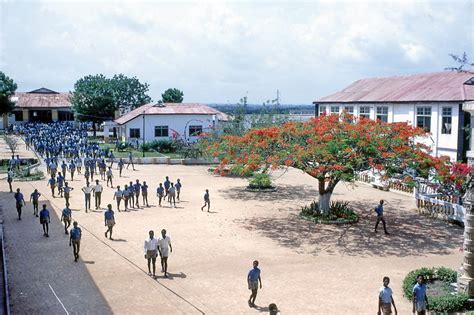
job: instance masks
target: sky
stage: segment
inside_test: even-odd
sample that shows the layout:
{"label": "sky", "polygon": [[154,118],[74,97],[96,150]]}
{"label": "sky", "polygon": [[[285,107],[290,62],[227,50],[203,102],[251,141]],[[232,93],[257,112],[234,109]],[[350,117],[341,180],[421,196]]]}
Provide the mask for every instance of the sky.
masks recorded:
{"label": "sky", "polygon": [[275,98],[279,89],[281,104],[309,104],[321,97],[337,92],[357,79],[440,71],[455,64],[449,55],[466,53],[474,60],[474,0],[426,1],[242,1],[235,2],[217,1],[184,2],[180,1],[18,1],[0,0],[0,69],[17,82],[19,91],[29,91],[43,86],[59,92],[73,91],[76,80],[87,75],[100,73],[109,76],[120,73],[137,78],[150,85],[149,94],[155,102],[161,99],[161,93],[168,88],[178,88],[184,92],[184,102],[221,103],[236,104],[245,95],[249,103],[258,104]]}

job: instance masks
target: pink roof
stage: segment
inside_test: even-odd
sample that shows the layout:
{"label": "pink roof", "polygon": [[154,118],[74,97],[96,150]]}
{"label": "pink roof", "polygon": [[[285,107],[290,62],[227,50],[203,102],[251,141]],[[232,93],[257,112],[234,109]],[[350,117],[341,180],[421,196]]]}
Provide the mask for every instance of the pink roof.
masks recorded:
{"label": "pink roof", "polygon": [[146,115],[217,115],[219,120],[221,120],[220,118],[226,116],[223,113],[206,105],[197,103],[164,103],[160,105],[151,103],[149,103],[133,110],[123,115],[115,120],[115,122],[121,125],[143,114],[144,111]]}
{"label": "pink roof", "polygon": [[427,101],[463,101],[474,100],[474,82],[470,84],[463,84],[467,81],[474,77],[474,73],[469,73],[450,71],[445,71],[434,73],[389,77],[381,78],[371,78],[359,80],[353,83],[344,89],[334,94],[319,99],[314,103],[321,103],[380,102],[404,102]]}
{"label": "pink roof", "polygon": [[14,101],[15,97],[19,98],[15,101],[15,108],[38,108],[42,109],[53,108],[70,108],[71,104],[69,100],[70,93],[54,93],[48,94],[44,93],[18,92],[17,91],[12,98]]}

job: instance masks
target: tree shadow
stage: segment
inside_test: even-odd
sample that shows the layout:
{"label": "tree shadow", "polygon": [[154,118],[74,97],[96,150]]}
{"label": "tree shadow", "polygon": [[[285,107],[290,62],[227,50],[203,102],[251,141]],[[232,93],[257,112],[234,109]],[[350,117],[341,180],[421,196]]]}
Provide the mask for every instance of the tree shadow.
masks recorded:
{"label": "tree shadow", "polygon": [[[318,196],[318,190],[313,187],[315,186],[307,185],[296,185],[278,184],[277,187],[277,191],[271,192],[256,192],[246,191],[245,187],[239,188],[233,187],[226,189],[222,189],[218,191],[225,199],[235,199],[247,201],[254,201],[252,200],[261,201],[294,201],[297,199],[307,200],[308,196]],[[339,195],[339,193],[335,193],[332,195]]]}
{"label": "tree shadow", "polygon": [[[409,209],[405,209],[401,206],[396,210],[386,210],[385,215],[388,231],[392,234],[384,236],[383,227],[379,224],[379,233],[374,233],[374,226],[376,222],[376,214],[373,209],[374,205],[373,200],[351,201],[351,206],[359,215],[359,222],[346,225],[339,225],[317,224],[301,219],[297,213],[293,211],[284,217],[257,217],[235,221],[250,231],[255,231],[264,236],[272,239],[282,246],[291,248],[299,253],[307,253],[315,255],[323,253],[352,256],[399,256],[403,257],[415,255],[426,255],[430,254],[445,255],[450,254],[454,250],[461,248],[463,241],[463,229],[458,226],[450,224],[444,221],[421,215]],[[392,203],[397,204],[396,199]]]}

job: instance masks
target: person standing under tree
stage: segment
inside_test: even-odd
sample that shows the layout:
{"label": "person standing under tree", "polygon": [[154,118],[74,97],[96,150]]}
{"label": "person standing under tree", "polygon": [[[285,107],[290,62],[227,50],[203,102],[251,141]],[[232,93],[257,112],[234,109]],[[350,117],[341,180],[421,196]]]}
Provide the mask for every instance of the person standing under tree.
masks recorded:
{"label": "person standing under tree", "polygon": [[109,232],[110,233],[109,236],[110,240],[113,240],[112,235],[113,232],[113,228],[116,222],[115,221],[114,212],[112,209],[112,205],[110,204],[107,205],[108,210],[104,212],[105,226],[108,228],[105,234],[106,239]]}
{"label": "person standing under tree", "polygon": [[[254,268],[249,271],[247,279],[248,285],[249,290],[252,292],[248,301],[249,308],[250,307],[255,307],[255,300],[257,296],[258,288],[262,289],[261,271],[258,267],[259,263],[256,259],[253,263],[253,267]],[[259,284],[260,281],[260,286]]]}
{"label": "person standing under tree", "polygon": [[14,173],[11,168],[8,168],[7,177],[7,181],[9,185],[10,193],[12,193],[13,192],[12,187],[12,183],[14,175]]}
{"label": "person standing under tree", "polygon": [[80,245],[81,238],[82,236],[82,232],[78,225],[77,221],[73,221],[73,227],[70,232],[70,237],[69,244],[70,248],[72,244],[73,247],[74,261],[77,262],[79,257]]}
{"label": "person standing under tree", "polygon": [[154,236],[154,231],[150,229],[149,234],[149,238],[145,239],[144,245],[144,249],[145,259],[147,259],[148,270],[148,274],[151,276],[152,274],[151,269],[151,265],[152,263],[153,273],[153,277],[156,278],[156,262],[158,247],[158,241]]}
{"label": "person standing under tree", "polygon": [[14,197],[16,201],[16,207],[18,215],[18,219],[21,220],[22,208],[25,204],[26,205],[23,194],[20,192],[20,188],[17,188],[17,192],[14,195]]}
{"label": "person standing under tree", "polygon": [[203,211],[203,210],[206,206],[207,204],[208,212],[210,212],[210,200],[209,191],[207,188],[204,195],[204,204],[201,208],[201,211]]}
{"label": "person standing under tree", "polygon": [[40,224],[42,224],[43,229],[44,233],[43,235],[47,237],[49,237],[49,230],[50,216],[49,211],[46,207],[46,204],[43,204],[43,208],[40,212]]}
{"label": "person standing under tree", "polygon": [[38,213],[39,209],[38,210],[39,197],[41,196],[41,192],[40,194],[36,188],[33,193],[30,196],[30,202],[32,201],[34,213],[35,216],[38,217]]}
{"label": "person standing under tree", "polygon": [[391,306],[393,305],[395,311],[395,315],[398,314],[393,297],[393,293],[390,287],[388,287],[390,281],[389,277],[385,276],[384,278],[383,276],[383,287],[380,288],[379,293],[378,306],[378,310],[377,314],[380,315],[390,315],[392,312]]}
{"label": "person standing under tree", "polygon": [[375,207],[375,211],[377,214],[377,219],[376,224],[374,230],[375,233],[377,233],[377,229],[379,222],[382,222],[385,234],[389,234],[387,231],[386,227],[386,223],[384,219],[383,213],[384,209],[383,208],[384,200],[380,200],[380,204]]}
{"label": "person standing under tree", "polygon": [[65,234],[69,234],[68,231],[69,226],[70,228],[72,217],[72,212],[70,208],[66,204],[66,208],[63,209],[61,218],[61,222],[64,222],[65,232]]}
{"label": "person standing under tree", "polygon": [[164,276],[167,277],[168,259],[169,253],[172,252],[172,247],[170,237],[166,235],[166,230],[162,228],[161,235],[158,239],[158,251],[160,255],[161,260],[162,272],[164,272]]}

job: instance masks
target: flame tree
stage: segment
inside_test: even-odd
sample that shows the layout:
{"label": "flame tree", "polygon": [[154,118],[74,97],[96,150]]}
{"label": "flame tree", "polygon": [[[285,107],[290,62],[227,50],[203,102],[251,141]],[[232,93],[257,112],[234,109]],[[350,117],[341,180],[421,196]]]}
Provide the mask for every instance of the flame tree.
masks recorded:
{"label": "flame tree", "polygon": [[319,201],[320,211],[327,213],[330,209],[330,199],[334,189],[340,181],[354,181],[356,173],[371,168],[381,172],[387,178],[394,174],[399,174],[408,169],[416,170],[420,176],[427,177],[431,170],[439,170],[449,175],[446,158],[434,158],[429,155],[429,149],[418,140],[428,136],[423,129],[413,127],[406,123],[386,123],[365,119],[357,119],[344,113],[339,115],[320,116],[305,122],[289,122],[277,127],[272,127],[248,130],[243,136],[222,136],[216,139],[204,137],[202,143],[205,147],[204,152],[220,159],[219,171],[225,168],[238,169],[243,172],[256,171],[269,168],[292,167],[299,169],[318,180]]}

